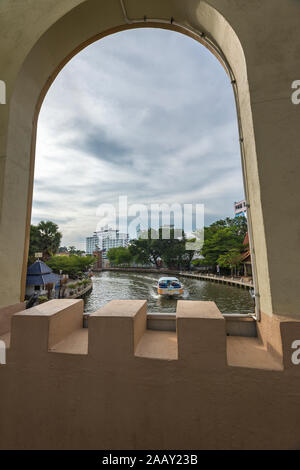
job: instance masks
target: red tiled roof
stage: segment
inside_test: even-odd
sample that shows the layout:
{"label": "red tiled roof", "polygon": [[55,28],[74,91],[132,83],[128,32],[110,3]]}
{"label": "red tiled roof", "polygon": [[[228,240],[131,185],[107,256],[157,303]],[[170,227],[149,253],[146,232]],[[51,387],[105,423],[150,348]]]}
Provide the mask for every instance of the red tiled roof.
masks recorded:
{"label": "red tiled roof", "polygon": [[242,262],[246,262],[246,261],[249,257],[249,261],[251,261],[251,256],[250,251],[246,251],[242,256],[241,260]]}

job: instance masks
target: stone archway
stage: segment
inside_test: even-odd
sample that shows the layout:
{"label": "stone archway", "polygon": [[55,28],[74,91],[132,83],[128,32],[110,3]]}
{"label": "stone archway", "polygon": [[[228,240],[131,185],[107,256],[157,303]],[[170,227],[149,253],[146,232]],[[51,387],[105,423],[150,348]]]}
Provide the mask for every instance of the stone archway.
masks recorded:
{"label": "stone archway", "polygon": [[[187,34],[186,27],[202,32],[223,52],[235,76],[239,98],[241,123],[245,153],[246,184],[251,209],[257,267],[257,274],[262,312],[268,314],[299,315],[297,284],[300,280],[298,269],[300,258],[297,242],[300,228],[298,220],[290,221],[290,236],[282,229],[289,219],[284,207],[296,210],[296,199],[292,187],[297,188],[297,171],[299,167],[295,154],[300,138],[296,132],[297,110],[290,103],[289,91],[290,83],[297,77],[292,51],[296,52],[300,41],[292,33],[298,8],[291,0],[285,10],[278,0],[267,0],[254,6],[243,0],[239,7],[227,4],[220,0],[192,0],[188,2],[177,0],[125,0],[128,16],[145,22],[127,22],[119,0],[108,2],[96,0],[67,0],[52,7],[52,1],[48,0],[36,6],[29,17],[26,13],[24,3],[19,6],[17,25],[19,36],[8,34],[4,47],[6,55],[14,58],[13,64],[8,64],[6,80],[7,88],[7,106],[1,108],[2,135],[0,152],[4,185],[1,196],[1,247],[5,247],[2,254],[1,306],[16,303],[22,299],[26,265],[32,196],[36,128],[39,110],[44,96],[55,77],[64,64],[81,49],[101,37],[126,28],[152,26],[168,28]],[[286,42],[279,39],[276,33],[280,16],[285,16]],[[290,259],[289,272],[283,271],[277,258],[280,246],[282,259]],[[14,13],[7,9],[8,21],[13,25]],[[268,15],[270,28],[264,28],[264,15]],[[285,122],[277,118],[281,112],[285,117]],[[276,208],[282,221],[279,227]],[[285,150],[286,165],[281,158]],[[275,74],[276,83],[270,81]],[[274,129],[279,126],[275,137]],[[153,22],[152,18],[163,20]],[[283,67],[284,75],[279,75]]]}

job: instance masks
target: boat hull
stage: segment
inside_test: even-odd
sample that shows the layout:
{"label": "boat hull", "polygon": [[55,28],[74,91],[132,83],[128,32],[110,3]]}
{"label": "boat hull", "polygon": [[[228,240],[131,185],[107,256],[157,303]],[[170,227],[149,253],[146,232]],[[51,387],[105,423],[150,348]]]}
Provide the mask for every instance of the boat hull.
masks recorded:
{"label": "boat hull", "polygon": [[162,289],[158,288],[157,291],[159,295],[174,296],[182,295],[183,294],[183,290],[182,288],[174,289]]}

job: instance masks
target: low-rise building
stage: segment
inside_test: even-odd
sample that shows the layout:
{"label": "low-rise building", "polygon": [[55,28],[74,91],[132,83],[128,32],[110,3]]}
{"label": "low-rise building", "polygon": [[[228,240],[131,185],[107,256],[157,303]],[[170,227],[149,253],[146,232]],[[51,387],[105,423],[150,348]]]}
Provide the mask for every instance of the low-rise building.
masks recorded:
{"label": "low-rise building", "polygon": [[237,217],[242,216],[247,217],[247,205],[245,200],[241,200],[243,201],[235,202],[234,205],[234,211],[235,217]]}
{"label": "low-rise building", "polygon": [[27,269],[26,288],[26,296],[29,297],[34,294],[42,295],[46,295],[49,291],[49,289],[54,291],[56,286],[60,280],[60,276],[54,273],[50,267],[46,265],[43,261],[37,260]]}

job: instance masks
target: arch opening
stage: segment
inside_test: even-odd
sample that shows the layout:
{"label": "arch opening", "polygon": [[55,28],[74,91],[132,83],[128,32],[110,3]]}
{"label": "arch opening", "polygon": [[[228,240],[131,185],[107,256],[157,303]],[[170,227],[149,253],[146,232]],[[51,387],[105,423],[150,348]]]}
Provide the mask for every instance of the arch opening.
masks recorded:
{"label": "arch opening", "polygon": [[[38,126],[37,179],[43,178],[45,189],[44,196],[40,180],[34,196],[42,205],[40,212],[36,201],[33,224],[48,217],[59,225],[64,234],[63,245],[86,249],[79,237],[90,237],[96,231],[102,241],[101,224],[95,219],[96,205],[92,211],[86,202],[80,211],[84,198],[93,200],[92,205],[113,204],[113,213],[117,212],[116,195],[126,195],[130,211],[137,203],[145,205],[144,210],[148,214],[152,203],[168,204],[178,202],[187,215],[188,206],[205,203],[205,226],[225,217],[233,217],[233,201],[244,197],[235,106],[230,82],[214,56],[191,38],[173,31],[149,28],[139,28],[113,34],[94,43],[73,58],[60,73],[49,91],[42,107]],[[253,313],[253,302],[247,291],[232,289],[231,302],[220,301],[224,312]],[[149,298],[149,309],[158,307],[154,289]],[[198,299],[194,286],[189,296],[186,280],[185,298]],[[136,238],[136,228],[129,224],[129,239]],[[177,308],[175,301],[168,301],[168,310]],[[233,303],[234,296],[243,298],[237,307]],[[177,228],[184,218],[177,212]],[[209,292],[218,295],[216,284]],[[156,221],[154,212],[151,218],[152,229]],[[222,266],[222,274],[230,274],[229,270]],[[150,220],[145,215],[144,228]],[[97,293],[95,288],[91,296],[96,299]],[[78,215],[75,223],[72,212]],[[86,181],[86,190],[80,189]],[[70,220],[64,223],[64,214]],[[48,200],[49,210],[44,210]],[[107,255],[104,251],[103,256],[106,263]],[[77,168],[77,174],[71,167]],[[113,240],[108,246],[113,247]],[[133,172],[132,178],[127,174]],[[186,223],[185,232],[189,229]],[[128,185],[128,177],[132,184]]]}
{"label": "arch opening", "polygon": [[[77,52],[96,40],[100,38],[125,29],[145,27],[154,27],[170,29],[193,37],[210,49],[221,61],[222,65],[227,69],[237,96],[240,91],[247,97],[244,104],[245,116],[244,120],[249,121],[249,128],[247,132],[252,140],[248,153],[255,153],[255,143],[253,134],[249,96],[246,67],[242,48],[236,35],[222,15],[204,1],[198,4],[194,8],[195,21],[199,22],[200,13],[205,13],[198,28],[179,25],[191,22],[184,19],[180,22],[175,21],[151,22],[151,15],[144,22],[122,23],[119,19],[118,24],[99,33],[99,25],[97,25],[98,32],[93,33],[94,24],[87,24],[84,32],[76,33],[76,28],[68,29],[68,25],[79,20],[80,11],[87,9],[91,15],[94,7],[93,2],[85,2],[72,10],[59,21],[53,24],[35,45],[31,51],[19,72],[11,101],[7,151],[8,158],[17,159],[20,151],[16,146],[12,137],[21,132],[21,140],[25,146],[25,165],[30,176],[25,183],[27,198],[23,201],[21,226],[27,226],[23,233],[24,247],[22,269],[18,268],[22,274],[20,278],[20,292],[23,298],[25,281],[32,199],[33,177],[37,120],[40,108],[47,90],[61,69]],[[58,49],[57,35],[61,37],[63,30],[68,36]],[[239,128],[241,133],[244,126],[242,113],[238,115]],[[270,299],[268,285],[265,285],[266,291],[266,302],[269,306]],[[256,162],[249,159],[250,164],[254,166],[254,177],[257,177]],[[243,154],[245,137],[241,134],[240,140]],[[246,174],[245,183],[245,190],[247,199],[248,183]],[[23,113],[18,112],[20,106],[27,111]],[[227,34],[227,40],[223,41],[225,29]],[[203,32],[197,36],[196,30]],[[2,207],[3,213],[8,208]],[[258,210],[258,218],[262,215]],[[244,163],[245,169],[249,165]],[[48,53],[44,55],[46,48]]]}

